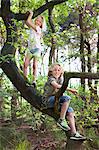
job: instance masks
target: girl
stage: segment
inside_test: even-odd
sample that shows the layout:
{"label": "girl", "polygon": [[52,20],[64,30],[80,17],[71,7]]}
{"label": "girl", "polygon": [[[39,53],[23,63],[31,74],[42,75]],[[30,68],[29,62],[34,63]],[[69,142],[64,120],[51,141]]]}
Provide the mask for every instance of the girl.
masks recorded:
{"label": "girl", "polygon": [[[62,87],[63,79],[63,74],[64,72],[61,66],[59,65],[61,64],[54,64],[49,68],[48,75],[48,79],[46,83],[45,82],[44,91],[44,95],[43,102],[41,102],[49,108],[53,108],[54,107],[55,97],[56,92],[58,92],[58,90]],[[74,112],[72,107],[69,107],[69,105],[71,98],[70,96],[64,96],[64,95],[60,97],[59,101],[60,109],[61,109],[60,113],[60,117],[57,123],[57,125],[61,127],[62,129],[67,130],[65,131],[71,130],[71,135],[70,139],[85,139],[85,137],[84,137],[77,132],[76,130],[75,123]],[[68,88],[66,89],[74,94],[76,93],[76,91],[72,89]],[[66,118],[66,114],[69,121],[69,126],[68,126],[67,122],[65,118]]]}
{"label": "girl", "polygon": [[27,76],[27,69],[29,65],[31,59],[33,58],[33,77],[34,83],[33,83],[35,87],[35,83],[37,74],[37,69],[38,59],[40,56],[40,54],[43,48],[41,44],[42,34],[42,30],[46,31],[45,30],[47,29],[45,29],[46,27],[45,22],[43,16],[39,16],[36,18],[34,24],[32,21],[33,12],[30,11],[30,13],[27,20],[26,21],[26,25],[31,28],[30,31],[30,37],[29,35],[30,39],[28,41],[28,45],[29,49],[25,57],[24,68],[24,75]]}

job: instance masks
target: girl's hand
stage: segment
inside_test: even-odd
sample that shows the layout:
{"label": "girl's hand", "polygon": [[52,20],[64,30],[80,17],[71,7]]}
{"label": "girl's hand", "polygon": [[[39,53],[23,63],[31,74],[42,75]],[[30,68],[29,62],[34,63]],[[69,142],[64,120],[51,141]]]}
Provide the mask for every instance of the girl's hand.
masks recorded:
{"label": "girl's hand", "polygon": [[32,22],[32,20],[33,12],[31,11],[29,11],[29,15],[26,21],[26,25],[29,27],[32,27],[33,25],[33,29],[36,30]]}
{"label": "girl's hand", "polygon": [[32,19],[33,13],[32,11],[29,11],[29,14],[28,19]]}
{"label": "girl's hand", "polygon": [[33,16],[33,11],[29,11],[31,16]]}

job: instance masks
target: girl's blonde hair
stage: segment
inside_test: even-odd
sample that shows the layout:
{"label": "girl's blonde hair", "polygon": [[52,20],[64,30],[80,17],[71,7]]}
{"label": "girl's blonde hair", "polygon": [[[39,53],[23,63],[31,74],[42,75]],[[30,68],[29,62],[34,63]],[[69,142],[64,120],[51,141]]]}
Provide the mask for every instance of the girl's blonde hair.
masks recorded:
{"label": "girl's blonde hair", "polygon": [[49,68],[48,72],[48,76],[51,76],[53,74],[53,70],[55,66],[59,66],[61,69],[61,73],[60,78],[64,73],[64,71],[62,67],[59,63],[54,63],[56,64],[52,64]]}

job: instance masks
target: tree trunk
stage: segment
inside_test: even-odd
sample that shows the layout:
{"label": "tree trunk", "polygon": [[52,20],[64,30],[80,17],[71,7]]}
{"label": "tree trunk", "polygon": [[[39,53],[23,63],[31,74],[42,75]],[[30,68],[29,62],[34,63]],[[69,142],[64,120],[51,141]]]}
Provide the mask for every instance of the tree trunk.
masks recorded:
{"label": "tree trunk", "polygon": [[[3,120],[3,95],[2,97],[0,93],[0,119]],[[2,82],[3,72],[0,77],[0,90],[2,90]]]}
{"label": "tree trunk", "polygon": [[[91,72],[92,68],[91,70],[91,54],[90,43],[86,41],[87,49],[86,47],[87,51],[87,55],[88,59],[87,64],[88,72]],[[89,80],[88,78],[88,84],[89,88],[91,88],[92,80]]]}
{"label": "tree trunk", "polygon": [[[98,33],[98,37],[97,48],[97,63],[96,61],[97,67],[97,71],[99,74],[99,35]],[[94,90],[95,94],[95,96],[98,92],[98,87],[97,86],[99,81],[96,80],[95,83],[95,92]]]}
{"label": "tree trunk", "polygon": [[83,145],[82,147],[83,141],[83,140],[76,141],[74,140],[67,139],[67,142],[65,150],[83,150]]}
{"label": "tree trunk", "polygon": [[55,38],[53,36],[51,39],[51,45],[52,43],[51,48],[49,58],[49,64],[55,63],[56,62],[55,53],[55,49],[56,45]]}
{"label": "tree trunk", "polygon": [[[56,40],[54,36],[52,36],[51,39],[51,48],[49,58],[49,65],[56,62],[55,53],[56,44]],[[49,23],[53,34],[54,33],[55,35],[55,27],[53,21],[52,13],[53,9],[53,7],[49,8],[48,10],[49,14],[48,12],[49,16]],[[48,0],[45,1],[48,2]]]}
{"label": "tree trunk", "polygon": [[[79,18],[80,32],[80,54],[81,64],[81,68],[82,72],[85,72],[85,62],[84,49],[84,43],[83,30],[83,14],[81,13],[79,14]],[[83,88],[84,91],[85,89],[85,79],[81,78],[81,84]]]}

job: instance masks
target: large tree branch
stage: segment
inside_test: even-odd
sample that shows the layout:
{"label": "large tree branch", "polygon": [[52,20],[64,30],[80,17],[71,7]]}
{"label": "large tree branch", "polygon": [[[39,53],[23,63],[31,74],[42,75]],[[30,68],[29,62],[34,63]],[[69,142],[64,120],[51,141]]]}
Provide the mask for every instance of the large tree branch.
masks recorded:
{"label": "large tree branch", "polygon": [[4,72],[10,80],[12,83],[17,89],[20,93],[23,98],[27,100],[27,102],[29,102],[32,106],[41,111],[49,115],[55,119],[56,119],[60,116],[57,116],[57,114],[55,114],[53,109],[44,109],[44,111],[41,107],[42,95],[35,89],[25,81],[24,77],[20,74],[19,70],[16,65],[15,62],[14,62],[9,59],[10,60],[6,60],[8,61],[2,63],[0,67],[1,67]]}
{"label": "large tree branch", "polygon": [[79,78],[82,79],[80,78],[87,79],[99,79],[99,73],[97,72],[98,73],[84,72],[79,73],[81,72],[65,72],[64,75],[64,81],[62,87],[56,95],[56,97],[58,97],[59,98],[65,91],[68,85],[69,80],[72,78]]}
{"label": "large tree branch", "polygon": [[[68,0],[53,0],[41,6],[37,9],[33,11],[34,13],[33,14],[33,18],[37,17],[39,15],[48,9],[55,6],[56,5],[60,4],[67,1]],[[22,20],[26,20],[27,18],[27,13],[22,13],[24,14],[20,13],[16,13],[16,14],[13,13],[14,14],[14,19],[18,20],[18,21]],[[2,16],[1,7],[0,9],[0,16]],[[9,12],[11,13],[12,13],[12,12]]]}
{"label": "large tree branch", "polygon": [[65,76],[69,77],[70,78],[78,78],[91,79],[99,79],[99,73],[95,73],[87,72],[65,72]]}
{"label": "large tree branch", "polygon": [[69,0],[53,0],[49,2],[47,2],[47,3],[36,10],[33,12],[35,13],[34,17],[35,17],[42,13],[46,10],[55,6],[56,5],[60,4]]}
{"label": "large tree branch", "polygon": [[58,113],[58,109],[56,108],[58,108],[58,104],[60,96],[62,96],[68,86],[68,83],[71,78],[76,78],[91,79],[99,79],[99,73],[95,73],[87,72],[89,73],[85,72],[80,72],[82,73],[76,72],[65,72],[64,75],[64,81],[61,89],[56,93],[55,100],[54,109],[56,113]]}

